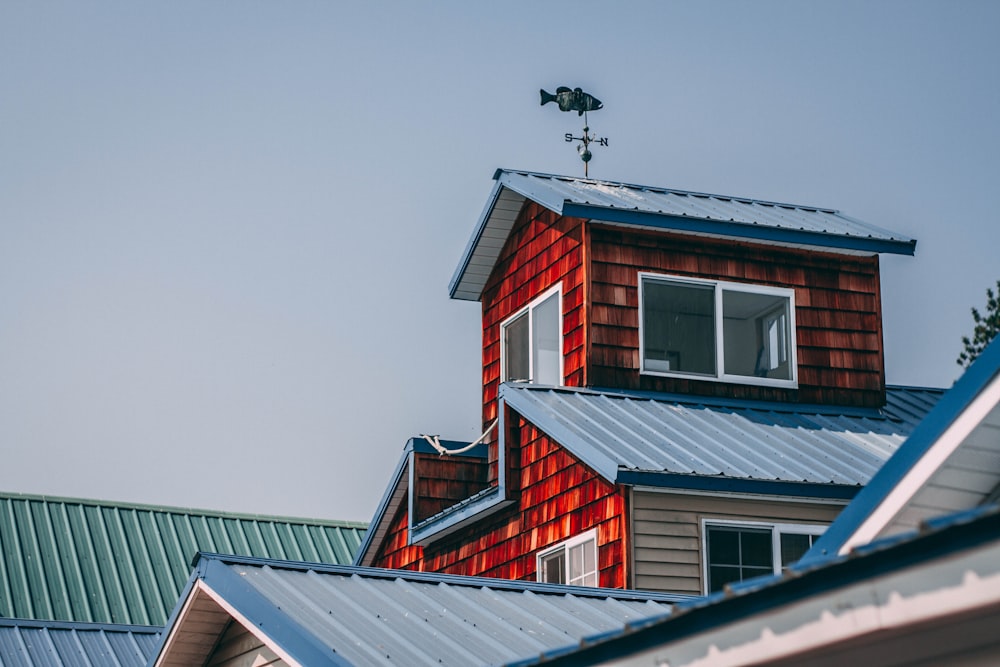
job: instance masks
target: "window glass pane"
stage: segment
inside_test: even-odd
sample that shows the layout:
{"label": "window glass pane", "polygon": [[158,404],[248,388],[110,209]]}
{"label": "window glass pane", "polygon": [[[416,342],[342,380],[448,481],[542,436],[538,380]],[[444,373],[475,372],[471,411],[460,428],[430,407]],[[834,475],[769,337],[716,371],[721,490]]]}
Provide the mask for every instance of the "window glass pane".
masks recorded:
{"label": "window glass pane", "polygon": [[568,580],[570,584],[584,586],[597,586],[596,545],[594,539],[590,539],[585,542],[574,546],[569,549],[569,567]]}
{"label": "window glass pane", "polygon": [[735,566],[713,566],[709,567],[709,592],[715,592],[723,589],[724,585],[728,583],[740,581],[740,568]]}
{"label": "window glass pane", "polygon": [[643,361],[645,370],[716,375],[715,327],[715,295],[713,286],[689,285],[653,280],[643,280],[643,334],[644,340]]}
{"label": "window glass pane", "polygon": [[755,529],[721,526],[708,526],[708,577],[709,592],[720,590],[724,584],[773,573],[773,554],[771,542],[772,534],[770,529]]}
{"label": "window glass pane", "polygon": [[710,562],[714,565],[740,565],[739,546],[739,531],[734,529],[718,528],[713,527],[708,530],[708,546],[710,557]]}
{"label": "window glass pane", "polygon": [[789,299],[785,297],[723,289],[723,320],[724,374],[791,380],[789,315]]}
{"label": "window glass pane", "polygon": [[[590,574],[596,573],[597,569],[596,556],[596,543],[594,540],[590,540],[585,544],[584,557],[584,571]],[[591,585],[596,585],[596,581]]]}
{"label": "window glass pane", "polygon": [[569,576],[572,581],[581,577],[585,574],[584,563],[584,558],[585,544],[580,544],[569,549]]}
{"label": "window glass pane", "polygon": [[540,384],[555,385],[561,385],[561,378],[559,377],[560,353],[559,326],[559,294],[553,294],[532,309],[532,337],[534,372],[532,382]]}
{"label": "window glass pane", "polygon": [[802,534],[782,533],[780,537],[781,565],[784,570],[790,565],[799,560],[812,545],[815,536],[808,534]]}
{"label": "window glass pane", "polygon": [[557,551],[541,558],[541,571],[542,576],[541,581],[551,583],[566,583],[565,571],[564,567],[565,557],[564,551],[561,549]]}
{"label": "window glass pane", "polygon": [[526,312],[503,326],[503,333],[504,355],[505,360],[504,377],[505,381],[529,380],[528,331],[528,313]]}
{"label": "window glass pane", "polygon": [[772,539],[771,530],[745,530],[740,532],[741,544],[741,564],[745,566],[760,567],[766,568],[769,572],[773,572]]}

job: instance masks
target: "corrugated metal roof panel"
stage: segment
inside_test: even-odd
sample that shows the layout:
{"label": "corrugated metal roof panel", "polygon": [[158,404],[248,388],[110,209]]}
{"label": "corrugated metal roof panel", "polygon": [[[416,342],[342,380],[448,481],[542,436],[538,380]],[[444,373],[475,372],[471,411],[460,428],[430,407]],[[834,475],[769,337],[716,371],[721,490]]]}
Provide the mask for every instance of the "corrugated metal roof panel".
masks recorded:
{"label": "corrugated metal roof panel", "polygon": [[189,576],[191,560],[198,551],[212,551],[259,557],[307,560],[331,564],[350,563],[365,531],[365,524],[226,513],[177,508],[15,494],[0,494],[0,616],[68,621],[161,625],[166,621]]}
{"label": "corrugated metal roof panel", "polygon": [[905,439],[943,391],[889,387],[889,403],[885,410],[841,409],[834,406],[801,406],[786,403],[703,401],[695,397],[632,392],[543,387],[524,384],[504,384],[501,395],[510,406],[611,481],[617,479],[620,470],[758,480],[863,486]]}
{"label": "corrugated metal roof panel", "polygon": [[271,637],[295,658],[301,642],[309,651],[320,645],[351,665],[491,665],[522,658],[571,643],[586,635],[620,629],[628,622],[668,613],[671,601],[690,598],[632,591],[585,588],[479,578],[362,568],[324,567],[306,563],[257,562],[204,555],[197,571],[204,584],[223,595],[227,603],[264,630],[281,626],[282,637]]}
{"label": "corrugated metal roof panel", "polygon": [[483,242],[488,237],[507,238],[524,199],[530,199],[557,213],[610,224],[631,225],[725,238],[747,239],[771,244],[818,248],[828,251],[869,254],[886,253],[913,254],[916,242],[909,238],[845,215],[833,209],[621,183],[522,171],[498,170],[495,175],[496,184],[450,284],[449,291],[453,298],[478,300],[486,278],[468,272],[472,264],[493,268],[501,247]]}
{"label": "corrugated metal roof panel", "polygon": [[567,203],[661,215],[684,217],[813,232],[837,236],[865,238],[907,243],[910,239],[867,223],[846,216],[832,209],[662,188],[518,171],[504,170],[501,179],[505,186],[532,198],[550,202],[557,201],[563,206]]}
{"label": "corrugated metal roof panel", "polygon": [[48,622],[20,619],[0,619],[0,664],[4,667],[34,667],[72,665],[91,665],[95,667],[142,667],[152,657],[158,645],[161,628],[143,626]]}

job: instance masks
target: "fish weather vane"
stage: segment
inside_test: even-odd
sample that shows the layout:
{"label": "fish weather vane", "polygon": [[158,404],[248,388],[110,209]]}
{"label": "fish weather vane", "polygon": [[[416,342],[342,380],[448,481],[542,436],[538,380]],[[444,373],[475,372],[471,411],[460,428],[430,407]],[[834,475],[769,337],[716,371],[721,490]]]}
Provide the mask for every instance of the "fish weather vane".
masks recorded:
{"label": "fish weather vane", "polygon": [[579,116],[584,116],[584,124],[582,136],[576,137],[567,132],[564,136],[566,142],[580,141],[577,150],[584,164],[585,176],[588,177],[588,164],[593,156],[589,147],[591,143],[606,147],[608,146],[608,138],[591,135],[586,112],[599,110],[604,107],[601,101],[579,88],[571,89],[567,87],[558,87],[555,94],[548,93],[544,89],[540,89],[541,101],[541,106],[555,101],[562,112],[577,111]]}

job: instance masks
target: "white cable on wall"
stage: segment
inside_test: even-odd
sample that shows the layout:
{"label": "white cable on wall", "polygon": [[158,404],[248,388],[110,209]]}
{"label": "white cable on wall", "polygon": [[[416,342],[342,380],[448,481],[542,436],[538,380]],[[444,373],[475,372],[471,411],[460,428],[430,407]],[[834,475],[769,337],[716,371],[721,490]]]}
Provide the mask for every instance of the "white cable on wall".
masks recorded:
{"label": "white cable on wall", "polygon": [[440,455],[456,455],[464,453],[474,448],[482,442],[494,428],[498,422],[498,418],[494,420],[477,440],[464,447],[458,449],[450,450],[444,447],[440,443],[440,435],[430,435],[420,434]]}

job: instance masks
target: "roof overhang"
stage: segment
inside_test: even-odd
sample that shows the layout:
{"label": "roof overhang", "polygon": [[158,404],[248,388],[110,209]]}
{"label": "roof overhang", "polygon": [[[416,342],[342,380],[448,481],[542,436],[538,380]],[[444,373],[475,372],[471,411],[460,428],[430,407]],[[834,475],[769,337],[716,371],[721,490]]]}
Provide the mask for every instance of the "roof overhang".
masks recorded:
{"label": "roof overhang", "polygon": [[[914,255],[916,241],[852,218],[834,210],[625,184],[498,169],[494,174],[495,183],[449,285],[449,294],[453,299],[478,301],[525,201],[531,200],[561,216],[579,218],[590,222],[727,239],[840,253],[870,255],[882,253]],[[812,228],[792,222],[772,223],[778,216],[770,216],[767,222],[759,222],[752,216],[736,217],[726,212],[740,207],[778,210],[804,216],[818,216],[834,224]],[[631,206],[630,196],[637,192],[656,196],[712,200],[716,203],[725,202],[721,213],[714,209],[694,206],[669,209],[639,205]],[[622,191],[625,195],[617,198],[595,197],[600,203],[585,200],[581,188]]]}

